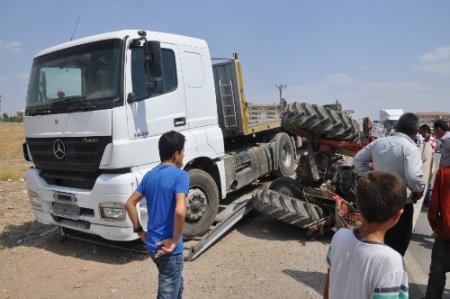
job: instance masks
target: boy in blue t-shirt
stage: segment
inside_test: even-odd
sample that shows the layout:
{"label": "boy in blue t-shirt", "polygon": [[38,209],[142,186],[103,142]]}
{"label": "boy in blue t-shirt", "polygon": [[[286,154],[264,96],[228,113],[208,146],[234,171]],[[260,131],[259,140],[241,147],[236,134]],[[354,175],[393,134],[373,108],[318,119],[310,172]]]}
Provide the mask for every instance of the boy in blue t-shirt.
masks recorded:
{"label": "boy in blue t-shirt", "polygon": [[[181,298],[183,290],[183,280],[182,276],[183,264],[183,240],[182,231],[186,214],[186,197],[189,191],[189,176],[187,172],[181,169],[183,165],[185,136],[177,132],[171,131],[161,135],[158,143],[161,163],[146,174],[137,189],[126,202],[125,207],[133,226],[133,230],[144,241],[149,252],[159,271],[158,292],[157,298]],[[144,231],[139,221],[136,205],[144,196],[147,201],[148,219],[147,232]]]}

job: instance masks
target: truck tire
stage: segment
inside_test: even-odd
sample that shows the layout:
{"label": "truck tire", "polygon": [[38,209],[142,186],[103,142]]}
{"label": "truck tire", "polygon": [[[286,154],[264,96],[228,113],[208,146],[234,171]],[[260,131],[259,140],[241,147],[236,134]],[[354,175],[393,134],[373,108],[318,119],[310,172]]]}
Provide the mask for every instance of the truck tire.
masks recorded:
{"label": "truck tire", "polygon": [[358,123],[342,111],[337,111],[323,106],[306,103],[290,103],[282,114],[282,127],[290,133],[294,135],[303,136],[307,132],[318,137],[324,137],[342,140],[352,140],[359,134],[359,127]]}
{"label": "truck tire", "polygon": [[278,160],[277,168],[272,174],[273,176],[278,177],[284,177],[282,176],[289,177],[294,173],[295,161],[294,145],[290,137],[287,133],[282,132],[278,133],[272,138],[271,142],[276,142],[279,144],[276,148],[277,162]]}
{"label": "truck tire", "polygon": [[207,232],[214,220],[217,214],[219,201],[219,194],[217,186],[213,178],[205,171],[198,169],[189,169],[190,182],[189,193],[186,200],[187,210],[186,219],[183,232],[183,235],[188,238],[200,236]]}

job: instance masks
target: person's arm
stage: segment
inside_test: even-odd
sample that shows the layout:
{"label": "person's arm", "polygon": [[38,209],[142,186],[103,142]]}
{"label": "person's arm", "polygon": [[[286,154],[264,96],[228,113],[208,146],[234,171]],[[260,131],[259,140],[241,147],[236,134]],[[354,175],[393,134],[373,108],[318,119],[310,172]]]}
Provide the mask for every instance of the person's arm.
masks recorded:
{"label": "person's arm", "polygon": [[173,239],[177,244],[182,234],[182,231],[184,226],[186,214],[186,194],[182,193],[178,193],[177,195],[176,193],[176,203],[174,225],[174,234]]}
{"label": "person's arm", "polygon": [[435,235],[435,237],[438,237],[436,230],[438,217],[441,210],[440,196],[441,182],[441,175],[442,175],[440,170],[438,170],[436,174],[436,175],[432,192],[432,196],[429,204],[428,213],[428,219],[430,226],[433,231]]}
{"label": "person's arm", "polygon": [[136,206],[139,201],[143,198],[142,194],[136,191],[128,198],[128,199],[125,205],[125,208],[132,224],[134,229],[138,229],[141,228],[141,230],[137,232],[138,236],[142,239],[141,240],[145,241],[146,234],[141,225],[139,222],[138,212]]}
{"label": "person's arm", "polygon": [[161,247],[160,248],[155,256],[158,257],[165,254],[169,254],[173,252],[178,242],[181,237],[185,221],[186,213],[186,193],[176,193],[176,204],[174,216],[174,228],[173,237],[170,239],[166,239],[156,244],[157,247]]}
{"label": "person's arm", "polygon": [[450,152],[450,137],[446,137],[448,138],[443,139],[445,138],[442,139],[443,144],[442,145],[442,152]]}
{"label": "person's arm", "polygon": [[328,269],[326,277],[326,280],[323,292],[323,299],[328,299],[329,297],[329,281],[330,273],[330,269]]}
{"label": "person's arm", "polygon": [[370,167],[369,164],[373,161],[372,158],[371,143],[360,150],[355,156],[353,160],[353,164],[354,164],[356,170],[361,173],[361,172],[365,172],[370,171]]}
{"label": "person's arm", "polygon": [[417,148],[412,149],[408,147],[408,151],[405,154],[404,162],[405,172],[405,180],[407,185],[413,193],[416,200],[421,198],[423,194],[425,187],[425,183],[423,179],[423,173],[421,168],[422,166],[422,160],[420,152]]}
{"label": "person's arm", "polygon": [[[379,281],[374,281],[374,289],[372,290],[370,298],[372,299],[379,298],[402,298],[406,299],[409,298],[409,294],[408,287],[409,285],[407,272],[403,269],[400,270],[398,266],[396,268],[384,269],[386,272],[382,276],[378,277]],[[393,261],[386,261],[387,263],[391,262],[391,268]]]}

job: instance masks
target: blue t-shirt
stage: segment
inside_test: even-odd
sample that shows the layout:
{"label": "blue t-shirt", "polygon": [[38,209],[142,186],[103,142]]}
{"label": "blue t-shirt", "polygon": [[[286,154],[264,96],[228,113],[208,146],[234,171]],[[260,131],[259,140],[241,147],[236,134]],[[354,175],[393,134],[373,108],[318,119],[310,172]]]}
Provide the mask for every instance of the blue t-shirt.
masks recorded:
{"label": "blue t-shirt", "polygon": [[[148,220],[146,246],[151,253],[156,254],[158,249],[155,244],[165,239],[169,239],[173,237],[174,225],[174,218],[176,203],[176,193],[183,193],[188,194],[189,190],[189,176],[187,172],[175,166],[160,164],[146,174],[137,189],[140,194],[144,195],[147,201]],[[183,249],[183,238],[182,235],[175,249],[172,254],[182,253]]]}

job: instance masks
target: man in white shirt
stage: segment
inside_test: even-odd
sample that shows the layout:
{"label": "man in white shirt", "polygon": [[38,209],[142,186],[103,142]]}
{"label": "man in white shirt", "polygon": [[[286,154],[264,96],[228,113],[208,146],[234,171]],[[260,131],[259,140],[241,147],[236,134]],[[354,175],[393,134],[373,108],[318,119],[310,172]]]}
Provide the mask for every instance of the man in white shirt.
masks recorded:
{"label": "man in white shirt", "polygon": [[387,232],[385,239],[385,243],[397,251],[404,257],[412,235],[413,217],[414,210],[413,203],[422,197],[424,191],[425,185],[421,168],[422,164],[422,159],[419,149],[413,139],[416,135],[419,129],[419,118],[413,113],[405,113],[400,118],[396,128],[396,132],[391,136],[383,137],[375,140],[358,152],[354,159],[354,166],[358,172],[365,172],[370,170],[369,164],[373,163],[374,170],[383,171],[391,173],[399,176],[405,180],[408,188],[408,195],[402,216],[397,224]]}

